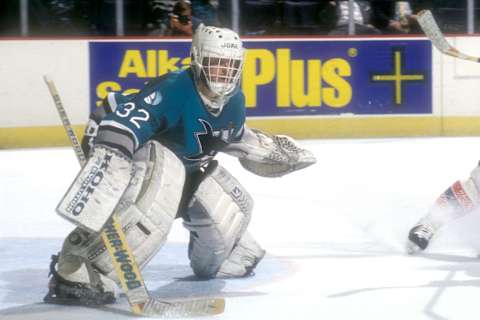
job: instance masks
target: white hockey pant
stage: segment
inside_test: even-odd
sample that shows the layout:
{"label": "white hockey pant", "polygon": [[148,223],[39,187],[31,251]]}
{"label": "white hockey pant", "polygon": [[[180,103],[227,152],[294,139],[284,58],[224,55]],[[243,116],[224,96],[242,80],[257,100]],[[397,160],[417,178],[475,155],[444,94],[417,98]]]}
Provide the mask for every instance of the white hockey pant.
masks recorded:
{"label": "white hockey pant", "polygon": [[240,277],[250,273],[265,253],[246,231],[250,220],[253,207],[253,200],[246,190],[240,184],[227,170],[219,166],[202,181],[195,193],[188,207],[184,221],[184,225],[190,232],[189,255],[190,263],[193,271],[198,277],[208,279],[216,276],[229,277]]}
{"label": "white hockey pant", "polygon": [[435,230],[447,223],[458,218],[462,217],[477,208],[480,201],[480,197],[479,193],[480,187],[480,166],[477,166],[471,173],[469,178],[464,181],[457,181],[440,195],[436,202],[427,215],[418,223],[430,225]]}
{"label": "white hockey pant", "polygon": [[[169,150],[157,142],[151,141],[136,153],[134,158],[135,172],[130,184],[117,207],[121,224],[126,235],[129,245],[132,250],[138,264],[142,268],[164,244],[177,213],[185,179],[185,170],[181,161]],[[78,282],[89,283],[92,278],[88,271],[88,264],[92,265],[104,275],[113,280],[118,280],[109,256],[98,234],[90,234],[77,227],[66,239],[60,255],[58,270],[59,274],[68,280]]]}

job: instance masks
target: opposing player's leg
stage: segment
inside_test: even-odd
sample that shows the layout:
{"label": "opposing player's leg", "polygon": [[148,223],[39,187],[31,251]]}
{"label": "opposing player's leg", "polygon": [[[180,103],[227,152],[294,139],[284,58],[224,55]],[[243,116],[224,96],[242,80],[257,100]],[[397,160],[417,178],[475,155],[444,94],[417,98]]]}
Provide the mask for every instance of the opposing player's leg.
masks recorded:
{"label": "opposing player's leg", "polygon": [[439,196],[435,203],[426,216],[422,217],[410,230],[408,236],[407,251],[411,254],[427,248],[436,231],[441,227],[447,223],[463,216],[469,213],[478,206],[480,199],[479,195],[480,177],[480,166],[477,166],[471,173],[469,178],[465,181],[457,181]]}
{"label": "opposing player's leg", "polygon": [[[156,142],[150,142],[135,154],[134,160],[135,172],[130,184],[117,207],[121,224],[138,265],[142,268],[163,245],[176,216],[185,178],[184,167],[180,160],[167,149]],[[68,236],[58,257],[53,259],[51,269],[52,276],[49,286],[49,291],[44,301],[55,303],[93,305],[114,302],[113,295],[115,284],[118,279],[110,258],[101,239],[99,234],[86,231],[78,227]],[[122,264],[122,271],[129,273],[129,261],[118,257]],[[131,279],[131,285],[135,285],[135,279]]]}
{"label": "opposing player's leg", "polygon": [[246,190],[240,184],[224,167],[218,166],[213,172],[205,177],[196,191],[184,217],[184,225],[190,232],[189,255],[191,266],[195,274],[201,278],[213,278],[220,272],[220,276],[240,277],[250,273],[265,253],[245,231],[250,220],[253,207],[253,200]]}

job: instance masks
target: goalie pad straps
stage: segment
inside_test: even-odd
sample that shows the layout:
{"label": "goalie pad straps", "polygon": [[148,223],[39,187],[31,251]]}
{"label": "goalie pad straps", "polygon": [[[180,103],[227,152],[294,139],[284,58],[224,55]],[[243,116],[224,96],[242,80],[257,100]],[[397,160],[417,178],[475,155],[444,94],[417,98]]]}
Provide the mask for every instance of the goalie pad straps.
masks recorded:
{"label": "goalie pad straps", "polygon": [[131,179],[132,171],[132,162],[117,152],[109,148],[97,146],[94,150],[92,155],[85,166],[82,168],[62,199],[56,209],[57,213],[64,218],[77,225],[91,232],[99,232],[113,212]]}

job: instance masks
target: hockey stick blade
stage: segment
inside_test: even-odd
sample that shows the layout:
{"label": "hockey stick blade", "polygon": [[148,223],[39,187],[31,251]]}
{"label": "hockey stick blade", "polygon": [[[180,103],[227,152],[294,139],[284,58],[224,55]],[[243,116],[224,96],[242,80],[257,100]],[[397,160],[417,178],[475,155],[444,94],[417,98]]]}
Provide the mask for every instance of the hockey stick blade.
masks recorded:
{"label": "hockey stick blade", "polygon": [[441,31],[432,14],[430,10],[421,10],[417,15],[417,21],[427,37],[431,40],[432,44],[441,52],[447,55],[458,58],[470,61],[480,62],[480,58],[465,54],[461,52],[451,45],[447,41],[445,37]]}
{"label": "hockey stick blade", "polygon": [[164,300],[160,300],[152,298],[144,305],[142,314],[143,316],[167,318],[190,317],[197,317],[202,316],[215,315],[223,313],[225,308],[225,300],[222,298],[198,299],[168,302]]}

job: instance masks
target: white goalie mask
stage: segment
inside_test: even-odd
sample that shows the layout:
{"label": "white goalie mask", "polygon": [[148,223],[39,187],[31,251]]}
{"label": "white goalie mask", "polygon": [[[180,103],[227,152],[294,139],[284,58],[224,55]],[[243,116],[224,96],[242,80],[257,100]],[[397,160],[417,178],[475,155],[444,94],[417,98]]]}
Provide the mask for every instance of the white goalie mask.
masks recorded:
{"label": "white goalie mask", "polygon": [[244,51],[242,43],[238,34],[229,29],[210,26],[204,26],[202,23],[197,29],[193,37],[191,49],[191,64],[195,79],[196,84],[204,101],[212,112],[217,113],[221,111],[223,107],[234,92],[238,84],[241,75],[244,58]]}

